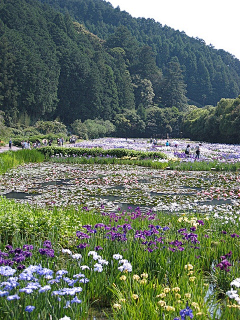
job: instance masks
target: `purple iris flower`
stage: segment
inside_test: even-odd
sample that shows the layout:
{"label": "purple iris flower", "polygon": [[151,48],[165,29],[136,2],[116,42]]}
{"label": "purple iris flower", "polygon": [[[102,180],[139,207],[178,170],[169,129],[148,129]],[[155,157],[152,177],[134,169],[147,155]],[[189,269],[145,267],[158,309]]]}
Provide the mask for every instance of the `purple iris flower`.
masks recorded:
{"label": "purple iris flower", "polygon": [[26,305],[25,311],[29,312],[29,313],[33,311],[35,308],[35,306],[29,306],[31,305],[27,306]]}
{"label": "purple iris flower", "polygon": [[104,249],[100,246],[96,246],[94,250],[97,251],[103,250]]}
{"label": "purple iris flower", "polygon": [[78,245],[77,248],[82,249],[84,249],[90,245],[86,243],[82,243]]}
{"label": "purple iris flower", "polygon": [[235,233],[234,233],[230,235],[232,238],[236,238],[235,237],[239,238],[239,235]]}
{"label": "purple iris flower", "polygon": [[52,246],[51,241],[47,240],[45,241],[44,242],[43,247],[50,249],[52,248]]}
{"label": "purple iris flower", "polygon": [[22,264],[18,265],[17,268],[18,270],[22,270],[26,268],[26,266]]}
{"label": "purple iris flower", "polygon": [[186,308],[181,310],[180,312],[181,320],[186,320],[186,317],[190,317],[188,318],[193,319],[193,311],[187,304]]}
{"label": "purple iris flower", "polygon": [[33,245],[31,245],[25,244],[24,246],[23,244],[23,249],[28,250],[33,250]]}
{"label": "purple iris flower", "polygon": [[76,235],[79,239],[89,239],[90,237],[88,234],[78,231],[77,230]]}

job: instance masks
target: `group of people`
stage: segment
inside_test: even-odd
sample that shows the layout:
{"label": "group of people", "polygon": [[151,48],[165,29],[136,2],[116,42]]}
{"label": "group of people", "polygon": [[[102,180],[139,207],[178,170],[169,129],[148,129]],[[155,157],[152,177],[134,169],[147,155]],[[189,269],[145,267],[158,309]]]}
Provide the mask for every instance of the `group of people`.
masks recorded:
{"label": "group of people", "polygon": [[[173,147],[178,148],[178,142],[176,141],[170,142],[168,139],[165,143],[165,146],[168,147]],[[199,159],[200,157],[200,151],[201,143],[197,145],[195,149],[195,159]],[[185,150],[185,153],[187,157],[190,157],[191,149],[191,148],[190,144],[188,144]],[[153,144],[153,146],[157,146],[157,140],[151,138],[149,142]]]}
{"label": "group of people", "polygon": [[23,149],[31,149],[31,145],[30,141],[21,141],[22,150]]}
{"label": "group of people", "polygon": [[[196,150],[195,152],[196,154],[195,159],[199,159],[200,157],[200,148],[201,144],[200,144],[196,146]],[[186,148],[185,153],[188,157],[190,156],[191,148],[190,149],[190,144],[188,144]]]}

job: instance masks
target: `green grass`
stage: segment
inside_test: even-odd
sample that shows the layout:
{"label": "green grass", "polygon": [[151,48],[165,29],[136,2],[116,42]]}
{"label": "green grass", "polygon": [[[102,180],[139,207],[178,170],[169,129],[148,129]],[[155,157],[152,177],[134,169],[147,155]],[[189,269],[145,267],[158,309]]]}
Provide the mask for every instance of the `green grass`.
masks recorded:
{"label": "green grass", "polygon": [[[75,319],[89,319],[88,313],[89,307],[107,308],[112,307],[112,313],[109,313],[109,319],[155,320],[160,319],[171,320],[179,316],[179,312],[188,305],[193,309],[194,319],[235,320],[240,318],[240,311],[237,305],[224,294],[230,289],[230,282],[239,277],[240,238],[232,235],[239,233],[238,208],[234,208],[229,212],[221,212],[221,219],[224,214],[229,215],[228,223],[223,225],[223,220],[214,216],[214,212],[204,215],[195,213],[171,214],[160,212],[149,215],[129,211],[112,214],[101,214],[100,208],[88,211],[81,206],[75,207],[44,209],[14,202],[0,196],[0,251],[6,253],[5,245],[9,244],[16,248],[20,248],[25,244],[32,244],[34,248],[33,255],[24,262],[26,266],[39,264],[56,272],[61,269],[67,269],[69,279],[83,271],[90,283],[80,285],[84,290],[77,296],[82,300],[81,304],[64,308],[65,303],[74,297],[62,297],[60,302],[48,292],[39,294],[37,290],[32,294],[21,293],[18,288],[12,290],[11,294],[18,293],[21,300],[7,301],[5,297],[0,297],[0,313],[3,320],[51,319],[58,320],[65,315]],[[130,164],[162,169],[166,168],[176,170],[229,170],[236,171],[239,167],[233,164],[204,163],[198,162],[193,163],[165,162],[127,158],[83,157],[50,158],[57,163],[77,163]],[[26,163],[44,161],[44,155],[37,150],[22,150],[15,152],[9,151],[0,155],[2,174],[13,167]],[[103,248],[97,253],[109,263],[104,266],[102,272],[93,271],[97,261],[87,254],[98,246]],[[132,264],[132,272],[119,272],[119,262],[113,259],[113,254],[120,254]],[[46,240],[51,240],[55,253],[54,259],[42,256],[38,251]],[[228,258],[231,263],[230,271],[220,270],[217,266],[223,256],[231,251],[232,255]],[[89,238],[79,239],[76,235],[76,231],[87,232],[83,225],[90,225],[93,232],[88,232]],[[81,261],[74,260],[67,254],[62,253],[63,248],[82,255]],[[192,233],[197,235],[197,243],[184,237],[178,230],[182,228],[187,235]],[[171,244],[177,240],[183,242],[184,251],[179,250]],[[25,312],[26,305],[33,305],[37,308],[29,315]],[[68,286],[62,279],[60,284],[53,284],[53,290]],[[109,226],[106,230],[95,225],[99,223]],[[81,271],[80,265],[89,266],[90,270]],[[209,285],[214,289],[206,300]],[[41,286],[48,284],[47,279],[41,279]],[[154,232],[148,232],[151,225],[157,227]],[[84,250],[77,246],[84,243],[88,244]],[[143,232],[142,237],[136,237],[136,231]],[[198,224],[196,220],[202,220],[204,225]],[[130,229],[125,229],[124,225],[131,225]],[[1,283],[7,279],[0,276]],[[21,273],[17,270],[15,276]],[[209,312],[212,305],[212,314]],[[196,226],[196,230],[190,229]],[[12,266],[16,269],[16,263]],[[168,248],[177,249],[172,251]]]}
{"label": "green grass", "polygon": [[[56,254],[54,259],[45,259],[36,252],[28,263],[39,263],[55,270],[63,268],[69,270],[69,276],[79,272],[78,264],[72,261],[68,256],[61,253],[61,248],[68,248],[74,253],[82,253],[81,265],[86,265],[92,268],[96,262],[87,254],[97,246],[104,248],[98,253],[109,262],[102,273],[86,271],[86,275],[90,281],[87,285],[87,291],[82,292],[83,308],[88,311],[90,304],[105,307],[116,304],[121,305],[121,309],[113,309],[113,319],[129,319],[130,315],[132,319],[148,320],[151,313],[153,319],[163,319],[163,313],[166,320],[175,318],[181,309],[185,308],[186,302],[191,306],[197,304],[202,315],[199,319],[211,319],[208,310],[208,304],[204,301],[208,287],[204,285],[210,283],[215,287],[214,304],[219,306],[217,293],[223,293],[230,289],[230,282],[239,276],[238,262],[240,238],[232,238],[230,234],[238,232],[239,228],[235,222],[230,222],[223,227],[222,221],[210,216],[164,214],[159,211],[150,222],[143,213],[131,220],[132,215],[131,211],[114,215],[101,215],[98,210],[86,211],[81,207],[49,210],[33,208],[27,205],[19,204],[0,197],[0,224],[1,244],[0,249],[4,252],[4,246],[9,243],[15,247],[20,247],[25,243],[33,244],[37,248],[42,247],[43,241],[47,239],[52,241]],[[126,233],[127,241],[111,240],[106,234],[110,231],[96,228],[96,233],[90,233],[90,238],[81,240],[76,237],[76,231],[87,232],[83,225],[94,226],[100,222],[111,227],[123,225],[128,219],[132,227]],[[227,273],[217,268],[215,272],[212,267],[221,261],[220,257],[232,250],[231,264],[232,262],[231,272]],[[120,254],[131,263],[134,270],[130,273],[121,273],[118,269],[119,263],[111,258],[116,252]],[[198,228],[194,232],[197,236],[199,243],[194,244],[190,241],[184,241],[177,230],[185,228],[188,235],[193,224]],[[158,233],[146,235],[145,239],[134,238],[136,230],[149,230],[149,224],[156,226],[168,227],[165,231],[161,228]],[[184,251],[169,251],[170,243],[176,240],[184,242]],[[148,245],[142,242],[156,241],[156,238],[163,237],[163,243],[156,242],[157,250],[147,251]],[[49,308],[43,306],[46,302],[46,297],[38,296],[39,304],[44,311],[39,311],[45,318]],[[47,296],[56,310],[54,314],[59,316],[64,312],[71,317],[71,312],[59,309],[56,303]],[[222,319],[235,319],[230,314],[228,307],[222,306]],[[17,309],[12,308],[14,312],[2,319],[9,319],[11,314],[16,319],[25,319],[23,311],[18,318]],[[149,274],[145,282],[135,281],[132,275],[137,275],[142,279],[144,273]],[[160,306],[160,300],[174,309],[168,311]],[[193,273],[188,273],[184,267],[190,263],[193,267]],[[176,299],[174,287],[179,287],[181,298]],[[85,249],[78,249],[77,245],[84,242],[89,246]],[[164,292],[165,288],[171,288],[170,292],[164,297],[158,297]],[[205,225],[196,225],[197,218],[203,220]],[[231,309],[235,318],[239,310]],[[132,298],[133,293],[140,297],[136,300]],[[5,310],[5,306],[0,303],[0,310]],[[199,311],[192,307],[195,314]],[[121,227],[118,232],[124,234]],[[121,277],[126,275],[126,281]],[[190,292],[191,298],[186,297]],[[226,234],[221,233],[224,228]]]}
{"label": "green grass", "polygon": [[18,151],[9,151],[1,153],[0,154],[0,174],[4,173],[8,170],[14,167],[16,167],[25,163],[37,162],[43,162],[45,158],[44,155],[37,150],[20,150]]}

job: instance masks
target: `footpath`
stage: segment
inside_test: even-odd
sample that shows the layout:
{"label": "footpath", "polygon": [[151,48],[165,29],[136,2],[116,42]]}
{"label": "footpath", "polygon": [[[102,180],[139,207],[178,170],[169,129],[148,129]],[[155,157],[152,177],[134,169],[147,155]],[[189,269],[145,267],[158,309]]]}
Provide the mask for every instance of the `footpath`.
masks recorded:
{"label": "footpath", "polygon": [[[0,153],[5,152],[10,150],[9,147],[10,146],[0,146]],[[20,150],[21,148],[14,146],[13,145],[11,150],[14,151]]]}

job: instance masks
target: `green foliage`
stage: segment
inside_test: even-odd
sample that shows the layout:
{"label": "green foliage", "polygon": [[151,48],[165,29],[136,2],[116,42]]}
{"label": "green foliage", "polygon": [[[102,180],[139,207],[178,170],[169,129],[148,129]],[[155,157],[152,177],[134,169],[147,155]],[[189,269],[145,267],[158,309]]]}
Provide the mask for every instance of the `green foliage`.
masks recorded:
{"label": "green foliage", "polygon": [[4,118],[4,114],[0,109],[0,139],[1,141],[4,140],[2,139],[6,137],[9,131],[9,130],[5,125]]}
{"label": "green foliage", "polygon": [[[126,62],[130,63],[131,71],[136,70],[141,74],[142,78],[148,78],[153,84],[155,96],[155,103],[158,103],[159,93],[157,93],[157,85],[154,85],[153,76],[149,74],[148,67],[152,70],[156,70],[152,62],[154,57],[157,67],[162,70],[166,67],[173,57],[177,57],[180,65],[183,70],[183,80],[187,87],[187,97],[197,105],[216,105],[219,100],[223,97],[235,98],[239,94],[240,82],[240,61],[230,54],[222,50],[215,49],[212,45],[208,46],[202,39],[189,37],[183,32],[175,30],[168,26],[164,26],[152,19],[134,18],[125,11],[120,11],[120,8],[115,8],[108,2],[100,0],[77,0],[67,0],[63,2],[59,0],[41,0],[42,2],[51,4],[55,8],[63,12],[67,9],[72,17],[77,21],[85,24],[88,30],[101,38],[106,40],[107,45],[111,48],[120,47],[124,49]],[[142,63],[146,57],[146,66]],[[142,48],[137,48],[139,43]],[[147,76],[142,75],[147,71]],[[155,84],[159,83],[159,78]]]}
{"label": "green foliage", "polygon": [[[187,100],[196,106],[215,105],[223,97],[235,98],[239,94],[240,84],[240,62],[229,54],[205,45],[204,40],[187,37],[183,32],[175,31],[167,26],[163,27],[152,19],[135,19],[125,12],[113,8],[110,3],[100,0],[68,0],[64,1],[58,0],[13,0],[1,2],[0,11],[0,108],[4,113],[5,125],[14,128],[12,132],[24,138],[29,138],[38,134],[66,134],[66,127],[72,124],[76,134],[84,138],[93,138],[111,135],[137,137],[156,135],[164,136],[168,134],[179,138],[181,131],[192,139],[238,143],[239,111],[238,106],[224,108],[219,102],[217,114],[208,108],[194,120],[187,113],[180,131],[181,115],[169,110],[174,107],[181,112],[187,112]],[[152,110],[156,106],[168,109],[163,112]],[[224,117],[218,114],[223,111]],[[31,128],[37,122],[35,129]],[[75,120],[82,121],[75,124]]]}
{"label": "green foliage", "polygon": [[160,152],[147,152],[139,151],[124,149],[110,149],[106,150],[101,148],[78,148],[74,147],[70,148],[56,147],[43,147],[38,150],[46,156],[60,155],[65,156],[81,156],[90,157],[88,156],[95,157],[114,157],[118,158],[129,157],[129,159],[133,157],[136,157],[136,159],[147,159],[145,158],[152,159],[156,158],[161,159],[165,159],[166,155]]}
{"label": "green foliage", "polygon": [[181,114],[179,111],[176,107],[170,108],[161,108],[154,106],[152,107],[147,109],[146,112],[146,121],[147,125],[146,130],[147,131],[149,136],[153,136],[157,134],[157,135],[163,137],[161,138],[165,138],[167,134],[171,134],[174,136],[179,136],[179,132],[181,120]]}
{"label": "green foliage", "polygon": [[239,97],[235,99],[221,99],[217,106],[218,107],[214,107],[208,106],[204,108],[197,108],[191,109],[188,113],[184,115],[182,125],[182,130],[185,136],[191,136],[192,139],[203,140],[213,142],[217,142],[234,143],[239,144],[240,142],[239,132],[240,118],[240,97]]}
{"label": "green foliage", "polygon": [[10,151],[2,153],[0,153],[0,174],[4,173],[11,168],[14,167],[21,165],[25,163],[36,162],[43,162],[45,158],[43,154],[36,150],[20,150],[18,151]]}
{"label": "green foliage", "polygon": [[61,122],[54,120],[56,121],[37,121],[35,125],[35,127],[39,132],[40,133],[45,135],[50,134],[66,134],[67,132],[66,126],[62,123]]}
{"label": "green foliage", "polygon": [[83,139],[88,139],[88,130],[85,124],[79,119],[78,119],[74,121],[71,125],[73,132],[73,133]]}
{"label": "green foliage", "polygon": [[166,69],[166,73],[163,82],[161,94],[161,100],[162,98],[161,104],[162,104],[166,107],[175,107],[182,111],[186,108],[187,100],[186,94],[187,92],[186,87],[187,87],[185,83],[184,83],[182,71],[179,62],[177,58],[175,56],[168,64],[168,68]]}
{"label": "green foliage", "polygon": [[115,120],[116,132],[119,137],[139,137],[144,136],[145,132],[145,123],[138,114],[135,110],[125,110],[123,114],[117,114],[114,120]]}

